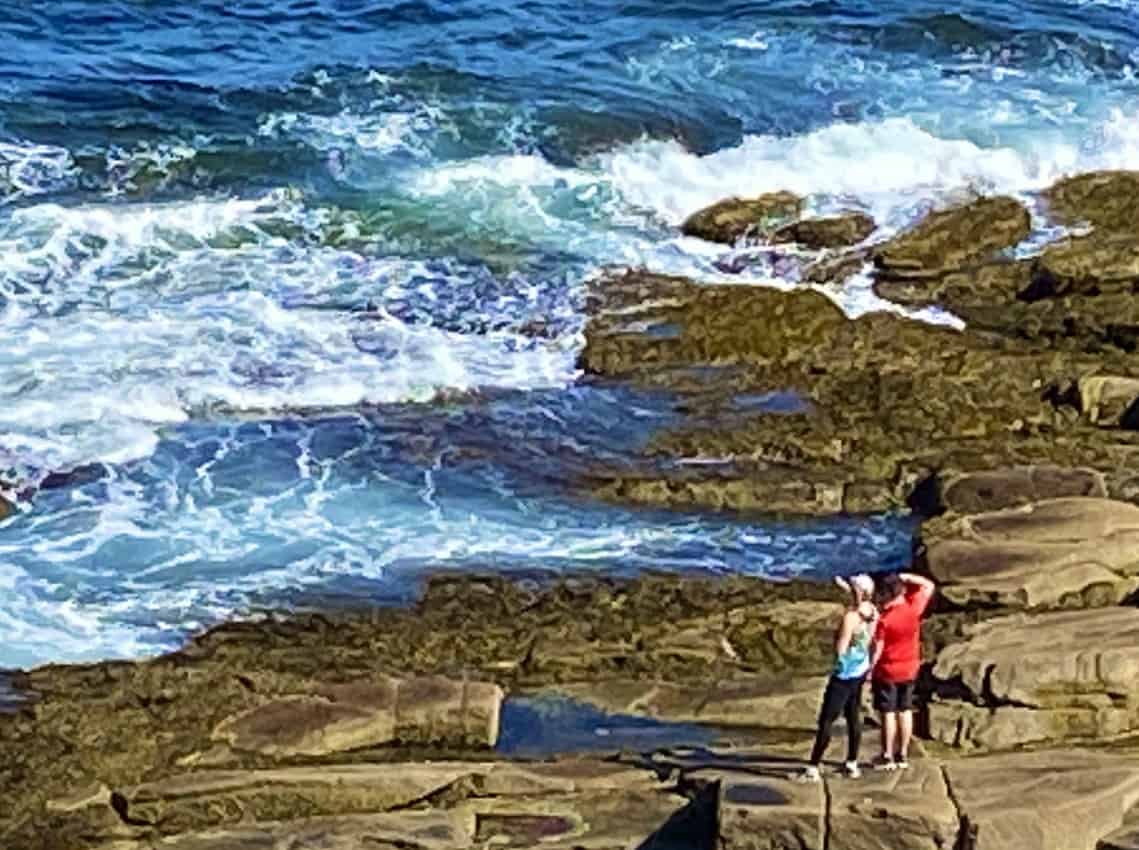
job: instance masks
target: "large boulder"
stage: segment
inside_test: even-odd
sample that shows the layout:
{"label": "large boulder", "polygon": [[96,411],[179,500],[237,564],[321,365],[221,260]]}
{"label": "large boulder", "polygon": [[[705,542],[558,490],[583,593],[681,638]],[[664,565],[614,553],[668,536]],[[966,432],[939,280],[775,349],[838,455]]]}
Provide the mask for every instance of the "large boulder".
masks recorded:
{"label": "large boulder", "polygon": [[797,218],[802,209],[803,203],[801,198],[789,192],[773,192],[751,199],[731,198],[720,201],[691,215],[682,225],[682,231],[687,235],[714,242],[732,244],[747,236],[763,236],[787,220]]}
{"label": "large boulder", "polygon": [[1092,751],[1070,750],[1046,750],[1034,752],[989,756],[948,762],[944,767],[964,824],[962,842],[954,846],[987,850],[1096,850],[1097,841],[1119,827],[1125,812],[1139,801],[1139,762],[1132,757]]}
{"label": "large boulder", "polygon": [[1080,174],[1062,179],[1044,192],[1043,197],[1051,217],[1062,224],[1071,225],[1089,224],[1098,229],[1134,233],[1139,220],[1139,171],[1099,171]]}
{"label": "large boulder", "polygon": [[946,512],[957,514],[976,514],[1016,507],[1050,499],[1077,497],[1107,497],[1107,490],[1103,475],[1095,470],[1047,465],[1038,465],[969,472],[941,472],[924,483],[926,504],[922,507],[929,513]]}
{"label": "large boulder", "polygon": [[948,744],[966,747],[1007,748],[1026,743],[1081,738],[1103,738],[1139,730],[1139,610],[1130,606],[994,618],[970,627],[965,640],[942,649],[932,671],[943,699],[930,704],[930,723],[932,735]]}
{"label": "large boulder", "polygon": [[986,197],[952,208],[931,213],[914,227],[883,244],[877,251],[876,258],[880,277],[910,279],[935,278],[954,271],[980,264],[1002,250],[1012,247],[1027,237],[1031,230],[1030,214],[1021,202],[1009,197]]}
{"label": "large boulder", "polygon": [[928,546],[928,566],[946,598],[960,605],[983,605],[1029,608],[1061,607],[1117,603],[1139,587],[1139,508],[1132,504],[1096,498],[1051,499],[1010,509],[960,517],[937,525],[939,537]]}
{"label": "large boulder", "polygon": [[1097,296],[1116,292],[1132,294],[1139,288],[1139,236],[1133,231],[1128,233],[1094,232],[1090,235],[1065,239],[1046,248],[1038,258],[1032,282],[1025,291],[1024,296],[1028,301],[1070,295],[1086,295]]}
{"label": "large boulder", "polygon": [[834,216],[803,219],[786,225],[776,230],[771,237],[772,242],[793,242],[812,250],[832,249],[855,245],[867,239],[876,229],[876,225],[872,217],[862,212],[845,212]]}

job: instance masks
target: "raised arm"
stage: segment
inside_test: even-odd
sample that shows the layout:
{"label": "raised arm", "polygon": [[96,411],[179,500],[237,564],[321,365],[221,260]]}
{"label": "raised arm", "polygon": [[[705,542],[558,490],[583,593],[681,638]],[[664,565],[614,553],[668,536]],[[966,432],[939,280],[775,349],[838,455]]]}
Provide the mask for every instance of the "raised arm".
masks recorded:
{"label": "raised arm", "polygon": [[920,610],[924,611],[933,596],[935,590],[935,586],[934,582],[927,578],[916,574],[908,573],[900,573],[899,578],[908,586],[913,588],[913,594],[919,604]]}

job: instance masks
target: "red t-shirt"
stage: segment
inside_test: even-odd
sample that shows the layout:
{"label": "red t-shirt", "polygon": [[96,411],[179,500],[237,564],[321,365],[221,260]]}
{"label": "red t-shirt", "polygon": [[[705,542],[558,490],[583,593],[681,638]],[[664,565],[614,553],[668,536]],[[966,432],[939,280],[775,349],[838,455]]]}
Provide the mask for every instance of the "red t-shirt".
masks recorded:
{"label": "red t-shirt", "polygon": [[900,601],[881,610],[874,640],[884,648],[872,676],[874,680],[889,683],[904,683],[916,680],[920,666],[920,624],[922,615],[932,596],[932,588],[917,586],[909,590]]}

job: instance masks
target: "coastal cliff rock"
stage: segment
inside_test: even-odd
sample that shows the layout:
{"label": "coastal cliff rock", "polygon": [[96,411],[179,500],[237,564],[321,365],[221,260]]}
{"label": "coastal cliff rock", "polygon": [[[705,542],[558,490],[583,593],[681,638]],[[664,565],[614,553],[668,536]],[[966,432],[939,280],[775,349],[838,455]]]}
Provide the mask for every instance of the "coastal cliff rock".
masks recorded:
{"label": "coastal cliff rock", "polygon": [[[1129,469],[1139,447],[1079,418],[1077,382],[1110,364],[1126,373],[1125,361],[1088,354],[1078,356],[1017,345],[982,334],[936,327],[882,312],[848,320],[831,300],[816,292],[696,283],[682,279],[632,272],[596,281],[590,291],[591,317],[580,362],[586,373],[672,391],[685,414],[677,424],[652,436],[640,469],[594,469],[582,485],[591,494],[623,503],[822,515],[906,507],[915,503],[917,486],[935,473],[942,478],[1028,466],[1050,468],[1051,496],[1096,495],[1132,499]],[[773,393],[800,399],[792,409],[741,408],[736,399]],[[1087,485],[1085,471],[1103,476],[1103,487]]]}
{"label": "coastal cliff rock", "polygon": [[685,234],[713,242],[732,244],[749,235],[766,235],[789,219],[797,218],[802,210],[802,199],[790,192],[773,192],[751,199],[731,198],[716,203],[691,215],[682,225],[682,230]]}
{"label": "coastal cliff rock", "polygon": [[1134,232],[1136,223],[1139,219],[1139,172],[1117,170],[1084,173],[1061,179],[1043,193],[1050,217],[1065,225],[1089,224],[1098,230]]}
{"label": "coastal cliff rock", "polygon": [[922,534],[930,542],[926,562],[944,597],[960,606],[985,605],[994,607],[1033,608],[1116,604],[1139,589],[1139,506],[1095,498],[1046,500],[1008,509],[970,515],[928,526]]}
{"label": "coastal cliff rock", "polygon": [[1004,749],[1028,743],[1114,737],[1139,730],[1139,609],[1131,607],[1108,607],[1088,610],[1013,616],[984,621],[966,630],[966,640],[941,650],[932,673],[945,692],[958,692],[961,701],[935,702],[930,705],[930,729],[935,738],[953,746]]}
{"label": "coastal cliff rock", "polygon": [[1030,234],[1030,214],[1021,202],[1009,197],[979,198],[964,205],[931,213],[914,227],[876,249],[876,262],[881,277],[907,279],[932,278],[977,264],[1004,249],[1012,247]]}

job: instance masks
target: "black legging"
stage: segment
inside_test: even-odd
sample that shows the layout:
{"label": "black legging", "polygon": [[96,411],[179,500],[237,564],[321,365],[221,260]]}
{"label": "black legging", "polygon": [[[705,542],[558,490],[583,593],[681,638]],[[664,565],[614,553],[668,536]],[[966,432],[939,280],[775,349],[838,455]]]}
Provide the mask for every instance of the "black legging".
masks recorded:
{"label": "black legging", "polygon": [[847,761],[855,761],[859,754],[862,731],[861,712],[862,690],[865,677],[854,679],[842,679],[832,676],[828,681],[818,719],[817,735],[810,759],[811,764],[818,765],[830,743],[832,726],[841,714],[845,716],[848,738]]}

